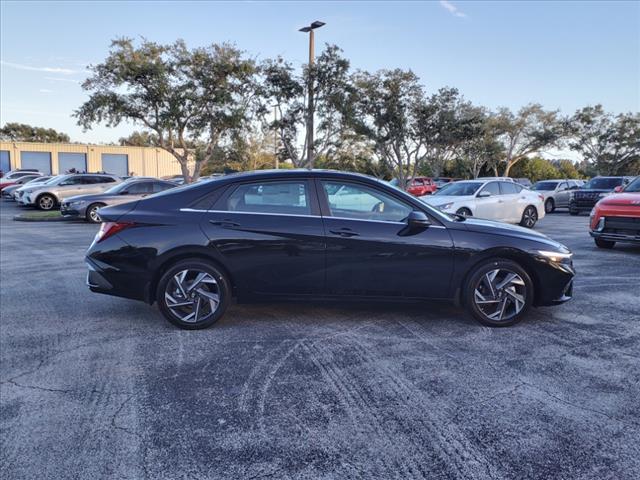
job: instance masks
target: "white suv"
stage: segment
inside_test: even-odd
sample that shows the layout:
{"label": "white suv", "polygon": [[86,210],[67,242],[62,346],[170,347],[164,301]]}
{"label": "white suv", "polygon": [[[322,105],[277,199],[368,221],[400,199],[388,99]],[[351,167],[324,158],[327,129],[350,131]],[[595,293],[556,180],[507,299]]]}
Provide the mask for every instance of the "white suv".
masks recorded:
{"label": "white suv", "polygon": [[525,188],[521,185],[509,180],[477,179],[451,183],[446,185],[435,194],[419,197],[423,201],[447,213],[462,215],[519,224],[530,229],[545,215],[544,200],[542,196]]}
{"label": "white suv", "polygon": [[31,188],[23,189],[23,194],[18,200],[20,204],[27,206],[35,206],[42,210],[51,210],[60,204],[63,198],[76,195],[100,193],[113,186],[118,183],[122,182],[121,178],[114,175],[102,174],[70,174],[59,176],[45,184],[37,185]]}

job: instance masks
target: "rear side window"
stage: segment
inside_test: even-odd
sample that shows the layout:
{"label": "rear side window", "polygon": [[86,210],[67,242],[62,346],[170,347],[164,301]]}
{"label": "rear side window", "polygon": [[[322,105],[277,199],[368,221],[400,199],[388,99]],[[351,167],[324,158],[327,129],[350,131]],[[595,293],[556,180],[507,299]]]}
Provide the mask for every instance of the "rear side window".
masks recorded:
{"label": "rear side window", "polygon": [[286,182],[270,182],[246,184],[238,186],[226,200],[226,210],[230,211],[260,213],[309,215],[311,212],[307,182],[290,181]]}

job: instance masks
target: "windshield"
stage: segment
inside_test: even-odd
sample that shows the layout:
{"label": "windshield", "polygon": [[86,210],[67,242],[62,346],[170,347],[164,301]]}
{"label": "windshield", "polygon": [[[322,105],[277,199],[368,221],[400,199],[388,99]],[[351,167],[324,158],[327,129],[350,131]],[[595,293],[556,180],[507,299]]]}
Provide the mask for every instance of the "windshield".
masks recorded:
{"label": "windshield", "polygon": [[441,189],[433,195],[463,196],[470,196],[474,195],[479,188],[483,185],[483,182],[458,182],[454,183],[450,183],[446,185]]}
{"label": "windshield", "polygon": [[640,193],[640,176],[636,177],[631,183],[630,182],[624,190],[624,192],[631,193]]}
{"label": "windshield", "polygon": [[584,186],[581,188],[588,189],[592,189],[613,190],[617,186],[622,185],[623,181],[623,177],[597,177],[592,179]]}
{"label": "windshield", "polygon": [[534,183],[533,190],[538,191],[550,191],[555,190],[555,189],[558,184],[558,182],[545,181],[539,181],[539,182]]}

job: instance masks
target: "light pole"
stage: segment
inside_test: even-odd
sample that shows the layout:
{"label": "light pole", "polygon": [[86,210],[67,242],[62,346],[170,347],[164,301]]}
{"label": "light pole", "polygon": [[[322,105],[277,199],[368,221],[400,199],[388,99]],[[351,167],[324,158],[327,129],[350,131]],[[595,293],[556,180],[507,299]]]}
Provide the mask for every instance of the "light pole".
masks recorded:
{"label": "light pole", "polygon": [[309,32],[309,69],[308,100],[307,136],[307,165],[311,168],[313,164],[314,156],[314,87],[312,74],[312,70],[314,62],[314,30],[325,25],[325,23],[320,21],[315,21],[308,26],[298,30],[305,33]]}

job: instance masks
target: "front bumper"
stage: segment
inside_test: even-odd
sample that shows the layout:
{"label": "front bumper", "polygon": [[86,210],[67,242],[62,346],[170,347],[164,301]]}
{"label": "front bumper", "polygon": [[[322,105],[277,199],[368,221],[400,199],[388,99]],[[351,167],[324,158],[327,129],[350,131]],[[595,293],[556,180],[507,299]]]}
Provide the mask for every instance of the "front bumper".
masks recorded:
{"label": "front bumper", "polygon": [[627,242],[629,243],[640,244],[640,232],[635,234],[631,233],[627,234],[621,233],[616,233],[603,231],[601,232],[592,230],[588,233],[590,233],[591,237],[608,241],[621,242]]}
{"label": "front bumper", "polygon": [[82,217],[85,215],[84,208],[78,209],[77,207],[73,207],[68,203],[63,202],[60,207],[61,215],[68,217]]}

